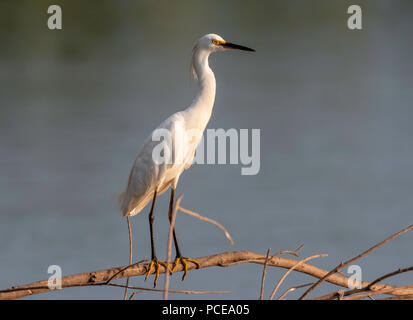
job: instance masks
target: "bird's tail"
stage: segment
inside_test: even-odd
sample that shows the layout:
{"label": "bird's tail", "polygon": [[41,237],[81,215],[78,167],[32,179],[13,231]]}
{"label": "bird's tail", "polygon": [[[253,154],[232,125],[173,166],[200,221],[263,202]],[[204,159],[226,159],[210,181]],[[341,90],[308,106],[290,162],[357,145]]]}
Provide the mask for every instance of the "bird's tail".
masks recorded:
{"label": "bird's tail", "polygon": [[123,192],[118,195],[118,201],[122,215],[125,216],[132,216],[136,215],[141,212],[151,198],[150,194],[143,197],[136,197],[132,196],[126,191],[127,192]]}

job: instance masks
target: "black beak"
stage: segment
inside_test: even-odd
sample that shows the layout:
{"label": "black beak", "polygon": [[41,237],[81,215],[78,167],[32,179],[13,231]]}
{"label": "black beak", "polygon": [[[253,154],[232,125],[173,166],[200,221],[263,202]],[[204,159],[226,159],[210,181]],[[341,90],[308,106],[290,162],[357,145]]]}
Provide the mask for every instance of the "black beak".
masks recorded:
{"label": "black beak", "polygon": [[222,47],[232,49],[236,49],[246,51],[255,52],[255,50],[251,48],[240,45],[235,44],[228,42],[224,42],[226,43],[221,44]]}

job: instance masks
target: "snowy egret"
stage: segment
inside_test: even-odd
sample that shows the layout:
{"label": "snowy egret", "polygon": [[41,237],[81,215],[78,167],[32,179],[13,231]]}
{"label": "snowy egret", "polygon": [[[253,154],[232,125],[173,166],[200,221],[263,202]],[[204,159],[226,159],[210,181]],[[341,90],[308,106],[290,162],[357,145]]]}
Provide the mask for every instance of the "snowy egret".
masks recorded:
{"label": "snowy egret", "polygon": [[[228,42],[218,35],[214,34],[207,34],[199,39],[192,50],[191,69],[194,77],[198,83],[198,91],[191,105],[183,111],[177,112],[160,124],[156,130],[167,130],[172,138],[171,142],[173,147],[175,159],[179,157],[180,161],[174,161],[170,163],[159,163],[153,159],[153,152],[160,142],[153,139],[153,132],[145,141],[137,156],[129,176],[127,188],[119,197],[122,214],[127,217],[136,215],[152,200],[149,216],[151,247],[151,262],[147,271],[146,279],[154,267],[155,278],[154,287],[158,278],[160,265],[167,267],[165,262],[157,259],[154,242],[153,224],[154,218],[154,209],[156,198],[170,187],[171,191],[168,216],[170,221],[174,202],[174,197],[179,178],[182,172],[191,166],[195,151],[202,137],[203,132],[211,116],[215,98],[216,86],[215,76],[208,63],[209,55],[214,52],[224,51],[228,49],[236,49],[248,51],[256,51],[250,48]],[[196,260],[183,257],[180,251],[174,227],[173,233],[176,256],[171,273],[175,270],[178,264],[182,263],[184,270],[183,281],[187,272],[187,262],[194,263],[199,269],[200,265]],[[190,137],[185,137],[186,131],[201,133]],[[177,132],[182,132],[186,139],[175,139]]]}

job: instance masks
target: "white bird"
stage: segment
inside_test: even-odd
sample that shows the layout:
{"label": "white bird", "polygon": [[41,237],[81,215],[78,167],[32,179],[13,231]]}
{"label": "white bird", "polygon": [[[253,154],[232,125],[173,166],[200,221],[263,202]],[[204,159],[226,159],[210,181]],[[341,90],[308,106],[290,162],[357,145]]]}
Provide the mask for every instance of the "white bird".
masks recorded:
{"label": "white bird", "polygon": [[[208,60],[210,53],[232,49],[236,49],[248,51],[256,51],[250,48],[227,42],[217,34],[207,34],[199,39],[192,50],[191,69],[194,77],[198,83],[198,91],[194,100],[188,108],[172,115],[160,124],[145,141],[137,156],[129,176],[126,190],[121,194],[119,199],[122,214],[127,217],[136,215],[152,200],[149,216],[152,260],[147,272],[146,279],[154,266],[156,274],[155,285],[159,274],[159,265],[167,266],[165,262],[157,259],[154,243],[153,229],[154,211],[156,197],[164,192],[170,187],[171,193],[168,216],[170,221],[174,202],[174,195],[181,173],[191,166],[195,151],[201,139],[206,126],[211,116],[215,98],[216,84],[214,73],[209,66]],[[182,280],[186,277],[187,261],[191,262],[200,268],[200,263],[192,259],[185,258],[181,255],[174,228],[173,232],[176,255],[174,266],[171,271],[172,273],[180,261],[184,265],[185,271]],[[170,163],[166,161],[160,163],[153,158],[154,150],[161,145],[172,157]],[[165,142],[161,144],[159,140],[154,138],[157,132],[170,132],[170,144]]]}

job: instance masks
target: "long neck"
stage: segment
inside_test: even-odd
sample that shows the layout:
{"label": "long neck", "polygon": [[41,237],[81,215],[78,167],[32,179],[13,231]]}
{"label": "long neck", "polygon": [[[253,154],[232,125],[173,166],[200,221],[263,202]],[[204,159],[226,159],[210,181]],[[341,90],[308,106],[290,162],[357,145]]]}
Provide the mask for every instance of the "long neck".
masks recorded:
{"label": "long neck", "polygon": [[193,53],[192,62],[192,67],[198,83],[198,90],[195,98],[192,104],[187,110],[189,124],[194,127],[204,130],[211,116],[215,98],[216,86],[215,76],[208,63],[208,59],[210,52],[205,50],[200,50],[195,48]]}

